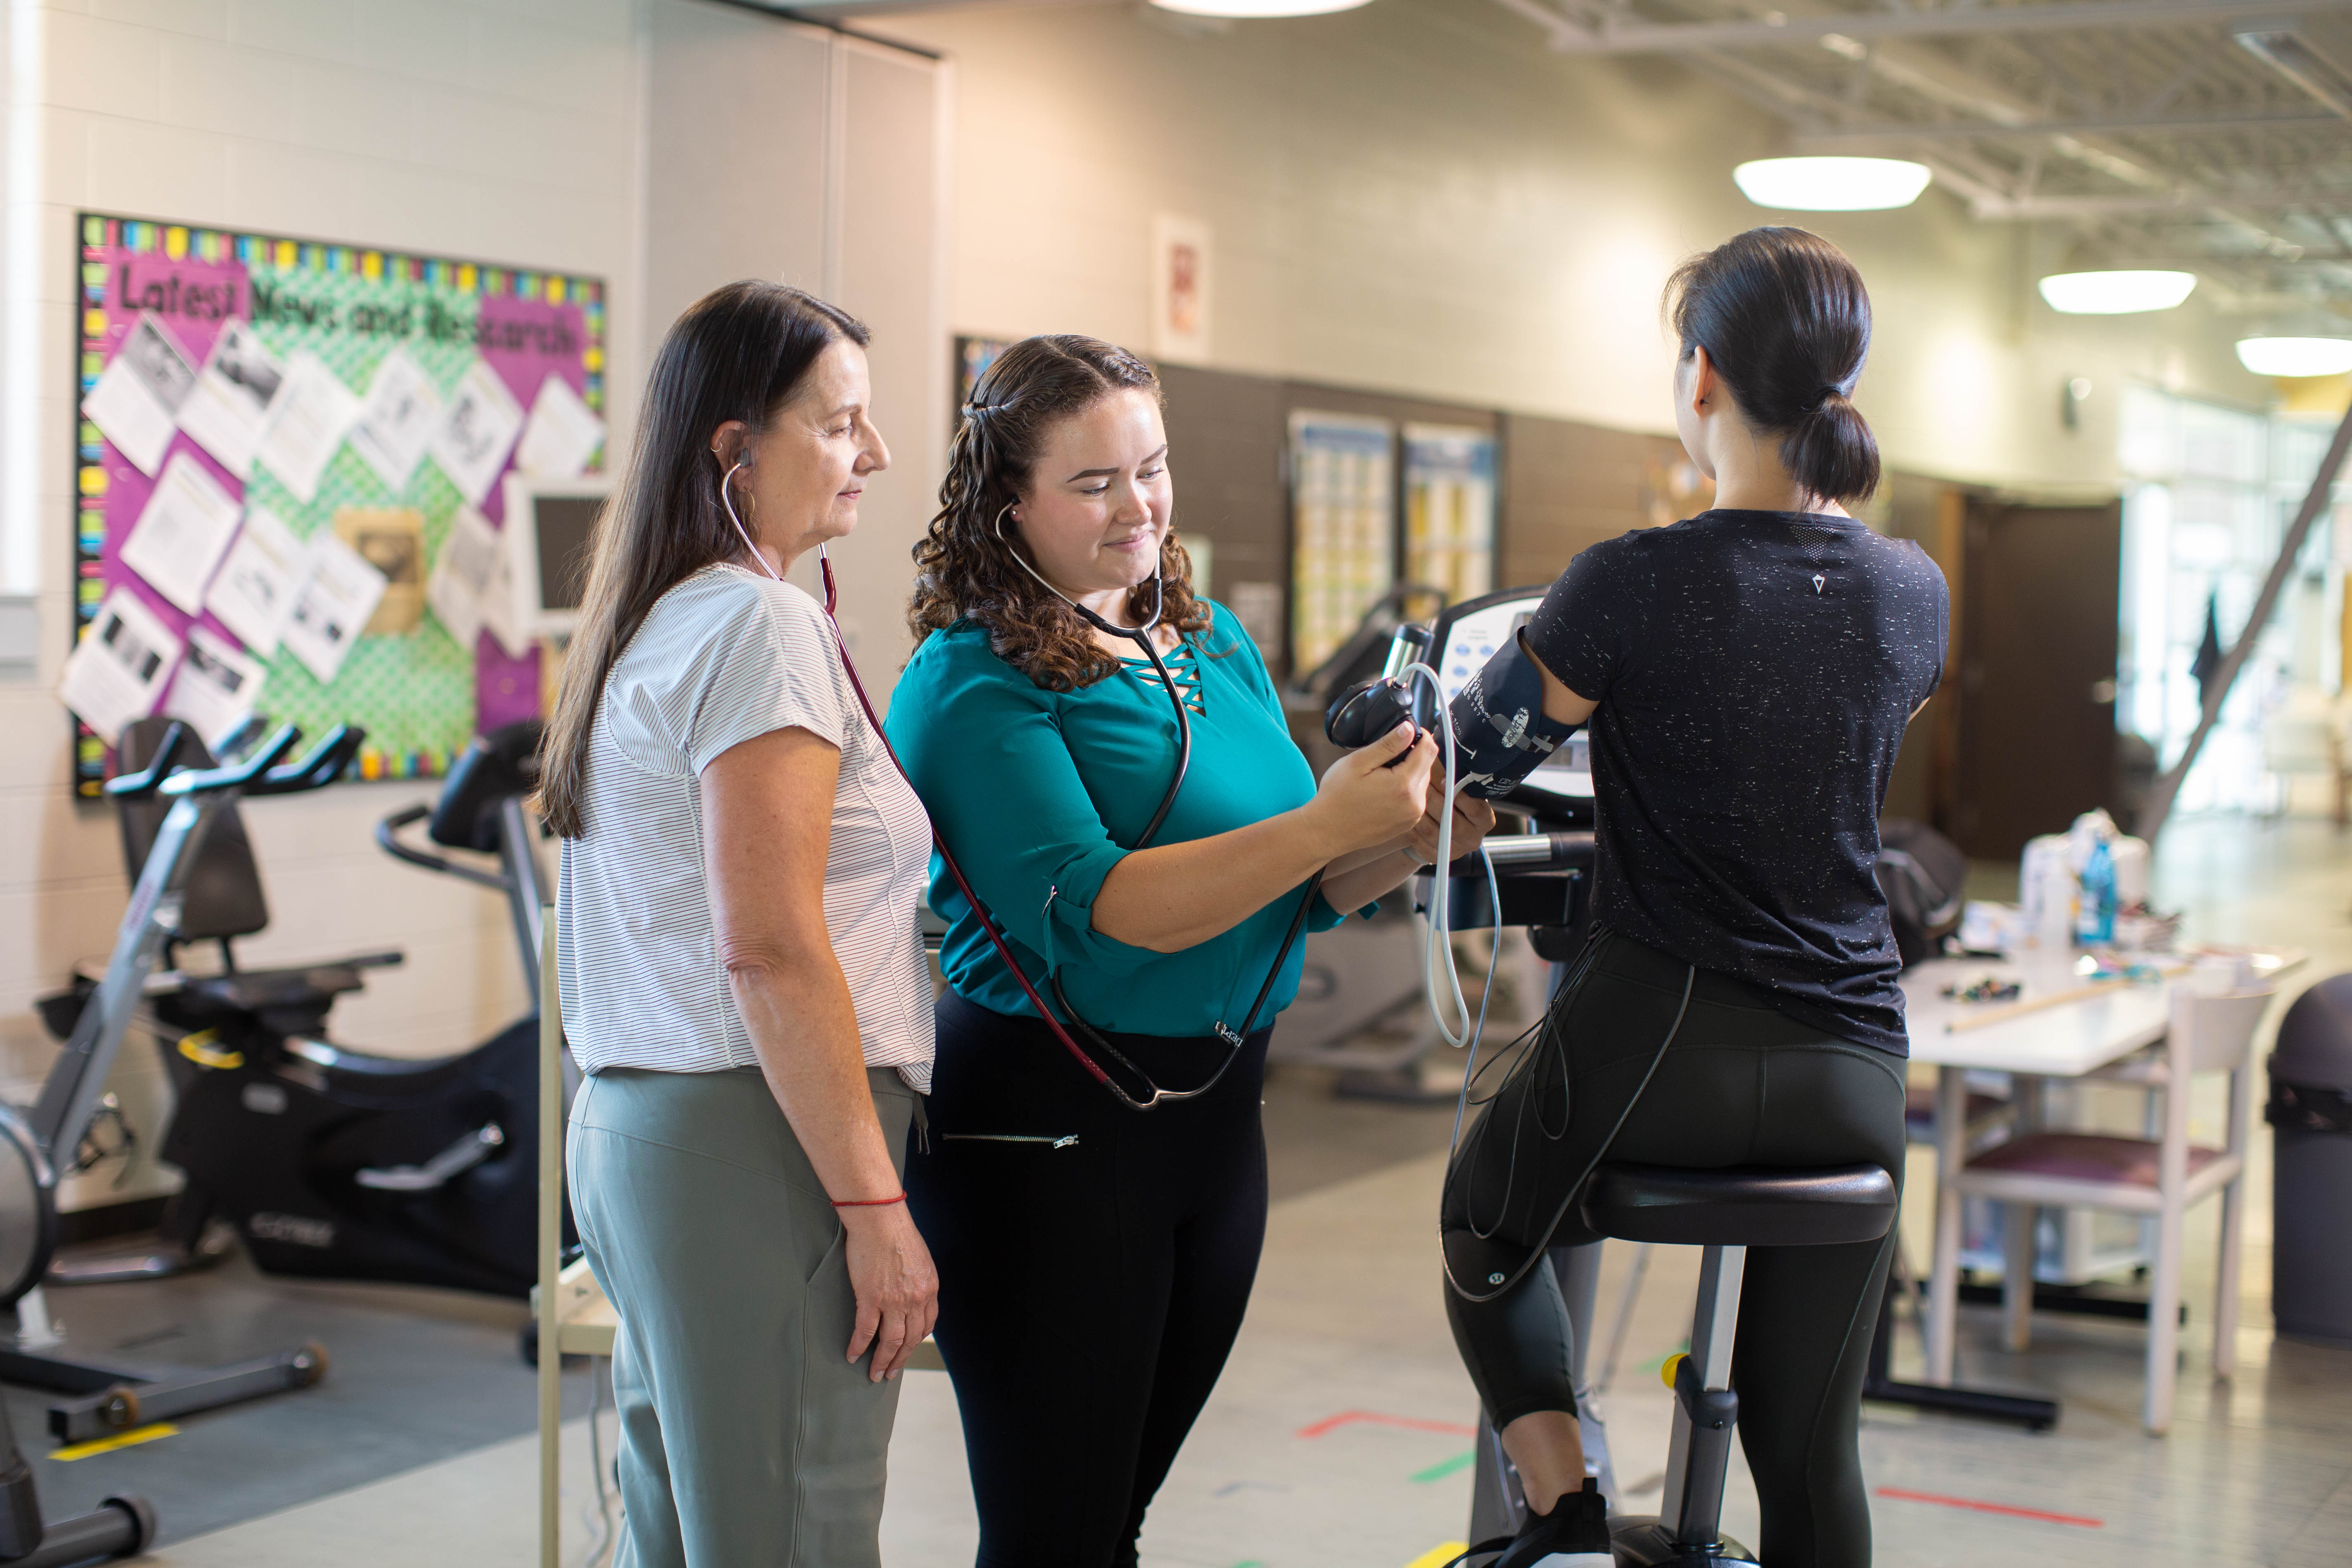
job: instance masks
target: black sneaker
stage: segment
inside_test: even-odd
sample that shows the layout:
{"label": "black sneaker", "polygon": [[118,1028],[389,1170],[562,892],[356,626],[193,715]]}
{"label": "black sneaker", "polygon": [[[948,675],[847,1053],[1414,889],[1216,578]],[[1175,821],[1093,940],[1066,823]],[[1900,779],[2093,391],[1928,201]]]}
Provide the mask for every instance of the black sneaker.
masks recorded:
{"label": "black sneaker", "polygon": [[1605,1504],[1595,1479],[1587,1477],[1580,1491],[1562,1496],[1549,1515],[1530,1515],[1527,1525],[1506,1551],[1490,1564],[1488,1568],[1614,1568],[1615,1562],[1608,1526]]}

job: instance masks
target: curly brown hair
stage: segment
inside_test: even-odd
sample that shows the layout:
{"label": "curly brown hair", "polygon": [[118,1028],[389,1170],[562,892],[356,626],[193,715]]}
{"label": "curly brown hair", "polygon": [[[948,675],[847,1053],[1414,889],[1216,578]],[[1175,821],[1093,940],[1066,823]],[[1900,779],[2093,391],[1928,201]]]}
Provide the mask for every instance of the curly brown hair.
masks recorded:
{"label": "curly brown hair", "polygon": [[[993,652],[1044,689],[1063,693],[1103,680],[1120,668],[1077,614],[1034,579],[995,531],[999,514],[1020,497],[1052,426],[1120,391],[1139,390],[1161,398],[1157,374],[1134,353],[1092,337],[1066,334],[1029,337],[1004,350],[981,377],[953,436],[938,511],[912,552],[917,573],[908,609],[908,627],[917,640],[964,619],[987,631]],[[1162,624],[1187,635],[1208,629],[1210,606],[1193,595],[1189,559],[1171,527],[1161,546]],[[1137,625],[1150,614],[1153,592],[1149,580],[1129,593],[1126,616]]]}

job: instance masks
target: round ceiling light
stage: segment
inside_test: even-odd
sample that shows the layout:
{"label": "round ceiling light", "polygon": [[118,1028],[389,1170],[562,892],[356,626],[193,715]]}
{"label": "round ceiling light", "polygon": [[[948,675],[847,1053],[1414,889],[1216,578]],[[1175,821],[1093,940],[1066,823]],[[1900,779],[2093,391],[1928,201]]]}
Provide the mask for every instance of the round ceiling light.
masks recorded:
{"label": "round ceiling light", "polygon": [[1222,18],[1246,19],[1280,18],[1323,15],[1353,9],[1368,4],[1370,0],[1150,0],[1160,8],[1186,15]]}
{"label": "round ceiling light", "polygon": [[2243,368],[2258,375],[2290,378],[2336,375],[2352,372],[2352,339],[2320,337],[2257,337],[2240,341],[2235,347]]}
{"label": "round ceiling light", "polygon": [[1760,160],[1740,163],[1733,172],[1734,182],[1752,203],[1769,208],[1810,211],[1853,211],[1896,208],[1910,205],[1928,184],[1933,174],[1927,166],[1911,161],[1882,158],[1810,156]]}
{"label": "round ceiling light", "polygon": [[2189,271],[2137,269],[2065,272],[2042,278],[2038,289],[2052,310],[2069,314],[2121,314],[2168,310],[2179,305],[2194,289],[2198,279]]}

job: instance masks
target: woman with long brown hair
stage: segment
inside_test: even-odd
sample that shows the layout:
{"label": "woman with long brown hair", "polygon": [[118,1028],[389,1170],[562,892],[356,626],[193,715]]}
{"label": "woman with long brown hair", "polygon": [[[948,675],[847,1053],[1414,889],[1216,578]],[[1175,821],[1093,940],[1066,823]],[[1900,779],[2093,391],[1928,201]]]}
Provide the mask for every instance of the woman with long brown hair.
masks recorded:
{"label": "woman with long brown hair", "polygon": [[[1194,595],[1187,556],[1172,532],[1173,490],[1157,377],[1133,354],[1090,338],[1057,335],[1013,344],[982,376],[955,437],[939,512],[919,547],[910,625],[922,642],[893,694],[888,733],[961,873],[935,875],[931,904],[947,920],[930,1145],[908,1162],[909,1196],[941,1272],[940,1344],[956,1387],[980,1517],[982,1568],[1101,1568],[1134,1563],[1144,1512],[1218,1376],[1241,1321],[1262,1242],[1267,1205],[1260,1091],[1270,1023],[1297,989],[1299,929],[1327,929],[1400,883],[1434,847],[1429,789],[1434,742],[1401,727],[1316,780],[1290,738],[1265,663],[1229,610]],[[1462,842],[1474,843],[1492,815],[1465,804]]]}
{"label": "woman with long brown hair", "polygon": [[782,577],[794,558],[854,528],[865,479],[888,461],[871,416],[863,325],[793,288],[749,280],[715,290],[678,319],[656,356],[625,485],[597,524],[587,594],[546,746],[539,807],[562,840],[558,965],[566,1036],[587,1078],[574,1100],[569,1146],[572,1196],[589,1262],[621,1318],[613,1364],[627,1535],[618,1561],[640,1568],[873,1565],[900,1367],[932,1322],[937,1277],[902,1198],[904,1143],[931,1070],[929,986],[916,920],[929,842],[924,812],[862,712],[823,609]]}

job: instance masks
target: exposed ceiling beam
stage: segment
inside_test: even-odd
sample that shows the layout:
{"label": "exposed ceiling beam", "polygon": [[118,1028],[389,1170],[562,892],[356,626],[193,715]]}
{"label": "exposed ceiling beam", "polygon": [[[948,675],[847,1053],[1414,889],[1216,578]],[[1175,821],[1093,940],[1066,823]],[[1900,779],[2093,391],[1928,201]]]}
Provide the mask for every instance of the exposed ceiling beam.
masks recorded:
{"label": "exposed ceiling beam", "polygon": [[2191,188],[2164,195],[2063,195],[1971,201],[1972,215],[1982,219],[2021,221],[2109,217],[2199,212],[2224,204],[2236,211],[2274,211],[2305,205],[2352,210],[2352,185],[2324,187],[2284,187],[2266,192],[2218,192]]}
{"label": "exposed ceiling beam", "polygon": [[2239,46],[2340,117],[2352,121],[2352,79],[2332,59],[2315,47],[2292,24],[2259,24],[2238,27],[2233,35]]}
{"label": "exposed ceiling beam", "polygon": [[1500,2],[1547,29],[1551,47],[1561,52],[1600,54],[1681,54],[1686,51],[1810,42],[1838,37],[1852,40],[2234,24],[2298,14],[2352,11],[2352,0],[2287,0],[2282,5],[2255,0],[2060,0],[2051,3],[1843,13],[1738,21],[1684,23],[1607,23],[1597,28],[1580,25],[1538,5]]}
{"label": "exposed ceiling beam", "polygon": [[1802,132],[1796,140],[1805,151],[1825,151],[1885,142],[1943,142],[2092,134],[2188,134],[2270,129],[2345,128],[2347,121],[2325,109],[2305,110],[2249,110],[2210,115],[2126,115],[1993,122],[1964,121],[1932,122],[1892,121]]}

